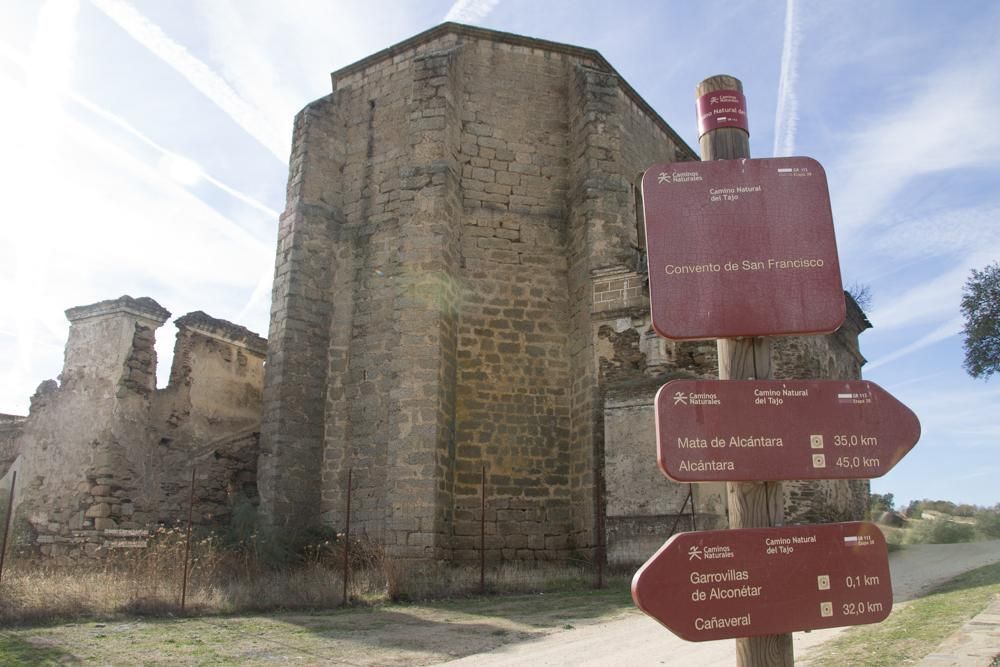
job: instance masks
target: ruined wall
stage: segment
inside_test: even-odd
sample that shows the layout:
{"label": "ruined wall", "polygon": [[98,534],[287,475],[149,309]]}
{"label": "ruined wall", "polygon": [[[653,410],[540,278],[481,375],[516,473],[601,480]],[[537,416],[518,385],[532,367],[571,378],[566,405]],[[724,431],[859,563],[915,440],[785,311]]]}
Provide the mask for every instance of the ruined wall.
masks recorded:
{"label": "ruined wall", "polygon": [[121,527],[137,527],[153,518],[152,508],[144,500],[157,483],[150,461],[155,445],[146,427],[150,396],[155,390],[155,354],[152,334],[170,314],[151,299],[122,298],[67,310],[71,324],[60,382],[44,381],[34,396],[19,444],[22,455],[17,494],[18,514],[29,521],[35,540],[44,555],[60,555],[79,548],[93,554],[99,546],[99,531]]}
{"label": "ruined wall", "polygon": [[167,524],[185,520],[191,497],[191,474],[195,473],[193,519],[199,525],[224,525],[231,515],[235,502],[257,504],[256,483],[260,420],[266,340],[241,326],[195,311],[176,319],[177,333],[168,387],[156,392],[152,406],[150,424],[157,434],[156,464],[160,472],[156,504],[158,521]]}
{"label": "ruined wall", "polygon": [[15,514],[27,523],[26,540],[44,556],[77,558],[98,556],[119,540],[114,531],[149,531],[160,522],[173,522],[187,516],[191,465],[199,465],[195,520],[216,525],[226,520],[233,494],[239,491],[251,502],[256,498],[255,482],[264,340],[242,328],[197,312],[180,319],[172,385],[158,392],[155,387],[156,360],[154,333],[170,314],[152,299],[123,297],[65,311],[71,323],[60,381],[45,380],[32,398],[29,415],[20,422],[12,419],[12,450],[20,453]]}
{"label": "ruined wall", "polygon": [[0,478],[7,472],[21,451],[18,441],[22,435],[26,416],[0,414]]}

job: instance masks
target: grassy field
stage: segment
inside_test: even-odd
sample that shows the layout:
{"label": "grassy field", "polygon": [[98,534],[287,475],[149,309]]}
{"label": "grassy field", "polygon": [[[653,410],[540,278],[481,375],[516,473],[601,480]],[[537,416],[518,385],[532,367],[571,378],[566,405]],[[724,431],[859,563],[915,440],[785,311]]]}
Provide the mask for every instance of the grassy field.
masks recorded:
{"label": "grassy field", "polygon": [[[540,594],[479,596],[422,603],[386,603],[337,609],[278,613],[152,618],[119,613],[80,622],[0,629],[0,665],[106,664],[110,665],[258,665],[284,661],[305,665],[427,665],[496,649],[505,644],[526,641],[591,624],[639,613],[632,605],[627,577],[616,577],[601,591],[578,584]],[[909,665],[928,653],[1000,593],[1000,563],[966,573],[918,599],[897,605],[888,619],[879,625],[854,627],[799,658],[810,665]]]}
{"label": "grassy field", "polygon": [[889,618],[880,624],[850,628],[836,638],[803,657],[809,665],[840,665],[893,666],[911,664],[932,652],[941,642],[984,608],[991,600],[1000,595],[1000,563],[970,571],[948,582],[923,597],[895,606]]}
{"label": "grassy field", "polygon": [[40,627],[0,630],[0,665],[93,664],[114,665],[249,665],[290,662],[300,665],[426,665],[498,648],[505,643],[523,641],[636,612],[631,604],[626,580],[620,579],[604,590],[581,590],[518,596],[488,596],[421,604],[391,604],[320,612],[143,620],[135,618]]}

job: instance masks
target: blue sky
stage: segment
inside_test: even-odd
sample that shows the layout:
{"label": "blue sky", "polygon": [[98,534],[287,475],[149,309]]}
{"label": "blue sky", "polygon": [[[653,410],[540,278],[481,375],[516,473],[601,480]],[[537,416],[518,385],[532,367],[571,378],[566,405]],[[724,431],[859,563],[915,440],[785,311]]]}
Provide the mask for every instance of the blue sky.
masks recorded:
{"label": "blue sky", "polygon": [[[907,458],[872,488],[903,500],[928,497],[983,504],[1000,503],[1000,383],[971,380],[963,371],[959,298],[968,273],[1000,257],[1000,3],[984,2],[564,2],[496,0],[396,2],[51,0],[0,5],[0,183],[4,192],[0,232],[0,412],[23,414],[38,382],[58,375],[67,328],[64,309],[124,294],[152,296],[176,315],[200,309],[266,335],[277,216],[282,208],[293,114],[306,103],[329,92],[329,72],[442,22],[452,20],[597,49],[691,146],[697,147],[693,87],[706,76],[726,72],[742,79],[748,99],[752,155],[805,155],[818,159],[828,172],[844,282],[870,285],[872,330],[860,339],[869,362],[863,374],[896,395],[922,418],[923,438]],[[169,322],[157,336],[161,367],[168,365],[175,331]]]}

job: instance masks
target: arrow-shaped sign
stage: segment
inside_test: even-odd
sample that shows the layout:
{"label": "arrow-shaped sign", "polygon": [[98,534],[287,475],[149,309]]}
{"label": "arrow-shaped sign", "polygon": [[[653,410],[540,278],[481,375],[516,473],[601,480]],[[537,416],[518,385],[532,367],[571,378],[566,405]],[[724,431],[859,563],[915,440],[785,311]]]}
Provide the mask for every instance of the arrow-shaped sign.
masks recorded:
{"label": "arrow-shaped sign", "polygon": [[633,576],[632,595],[637,606],[684,640],[703,641],[880,622],[889,615],[893,604],[886,543],[879,529],[872,523],[853,522],[806,526],[691,532],[675,535]]}
{"label": "arrow-shaped sign", "polygon": [[681,482],[802,480],[809,479],[864,479],[883,476],[918,442],[921,427],[915,414],[879,386],[869,381],[750,381],[678,380],[665,384],[656,395],[657,454],[660,468],[668,477]]}

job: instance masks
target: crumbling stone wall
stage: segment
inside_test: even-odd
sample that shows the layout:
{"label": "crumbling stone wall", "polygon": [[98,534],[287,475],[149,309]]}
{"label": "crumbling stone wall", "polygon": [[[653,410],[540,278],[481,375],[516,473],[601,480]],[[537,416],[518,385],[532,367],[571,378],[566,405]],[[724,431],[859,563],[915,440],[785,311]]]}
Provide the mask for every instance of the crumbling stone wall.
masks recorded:
{"label": "crumbling stone wall", "polygon": [[29,546],[47,556],[77,558],[99,556],[124,531],[148,531],[160,523],[186,518],[192,465],[200,467],[194,516],[198,522],[216,525],[227,518],[230,497],[238,491],[252,503],[256,498],[255,482],[260,402],[265,341],[241,327],[196,312],[179,319],[177,352],[171,384],[159,392],[155,385],[156,360],[154,333],[170,314],[152,299],[123,297],[65,311],[71,323],[60,382],[43,381],[32,398],[28,418],[5,420],[13,433],[9,450],[20,454],[15,513],[27,522]]}
{"label": "crumbling stone wall", "polygon": [[0,477],[6,474],[19,454],[19,446],[18,442],[23,432],[25,417],[16,415],[0,414]]}
{"label": "crumbling stone wall", "polygon": [[19,514],[28,520],[43,554],[56,556],[82,549],[91,554],[98,548],[98,531],[120,527],[136,527],[152,519],[151,508],[140,499],[155,483],[148,465],[148,453],[154,445],[144,420],[135,418],[148,410],[149,398],[155,387],[155,352],[152,347],[152,333],[170,314],[151,299],[122,298],[69,309],[66,313],[71,324],[60,382],[44,381],[34,396],[19,444],[22,456],[16,499]]}
{"label": "crumbling stone wall", "polygon": [[263,379],[266,341],[244,327],[195,311],[174,320],[178,330],[168,386],[157,392],[152,411],[152,422],[158,437],[156,460],[161,471],[157,505],[159,522],[170,523],[186,519],[191,496],[191,474],[195,473],[192,521],[201,525],[221,525],[229,520],[234,502],[257,503],[256,478]]}

